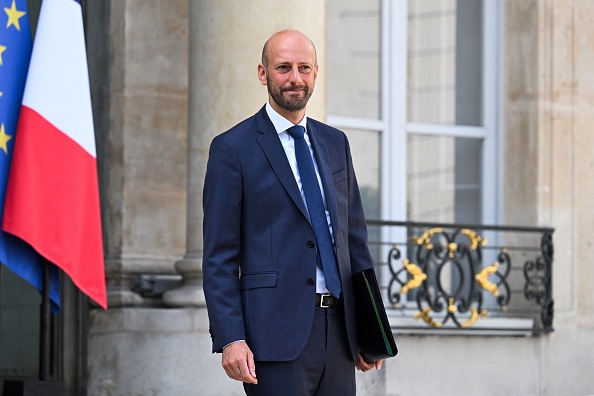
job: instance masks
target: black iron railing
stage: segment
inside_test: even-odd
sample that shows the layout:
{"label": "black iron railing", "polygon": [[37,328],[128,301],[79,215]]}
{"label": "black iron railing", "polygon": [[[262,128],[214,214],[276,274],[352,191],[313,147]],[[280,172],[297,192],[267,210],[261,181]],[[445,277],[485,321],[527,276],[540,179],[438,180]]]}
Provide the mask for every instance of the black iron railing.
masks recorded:
{"label": "black iron railing", "polygon": [[474,331],[482,333],[539,334],[553,330],[552,266],[553,260],[553,229],[541,227],[493,226],[462,224],[385,221],[369,220],[370,245],[376,258],[380,280],[386,293],[386,302],[394,330],[435,331]]}

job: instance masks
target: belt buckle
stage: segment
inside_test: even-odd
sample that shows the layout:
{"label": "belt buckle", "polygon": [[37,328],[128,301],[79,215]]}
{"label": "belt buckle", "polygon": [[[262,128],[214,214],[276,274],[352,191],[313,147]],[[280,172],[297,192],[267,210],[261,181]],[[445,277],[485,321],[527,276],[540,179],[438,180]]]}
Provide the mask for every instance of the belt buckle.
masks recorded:
{"label": "belt buckle", "polygon": [[319,306],[322,308],[330,308],[335,301],[333,296],[330,294],[322,294],[321,297]]}

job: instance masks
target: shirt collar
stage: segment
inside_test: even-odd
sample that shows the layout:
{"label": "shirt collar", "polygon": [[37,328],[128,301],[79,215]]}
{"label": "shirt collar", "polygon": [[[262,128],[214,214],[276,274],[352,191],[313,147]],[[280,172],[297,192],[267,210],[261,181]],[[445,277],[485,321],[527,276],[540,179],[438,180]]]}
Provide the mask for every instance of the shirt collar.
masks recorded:
{"label": "shirt collar", "polygon": [[[268,100],[266,104],[266,111],[270,119],[274,126],[277,133],[279,134],[286,131],[286,130],[294,125],[293,123],[285,118],[272,108]],[[305,115],[298,125],[302,126],[307,130],[306,123],[307,125],[307,115]]]}

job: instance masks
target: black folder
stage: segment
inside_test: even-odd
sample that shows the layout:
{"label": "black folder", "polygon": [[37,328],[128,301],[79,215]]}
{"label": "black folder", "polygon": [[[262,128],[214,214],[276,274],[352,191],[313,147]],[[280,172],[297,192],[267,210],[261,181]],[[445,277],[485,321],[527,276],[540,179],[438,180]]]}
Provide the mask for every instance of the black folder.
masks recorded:
{"label": "black folder", "polygon": [[353,275],[353,281],[355,296],[356,313],[357,335],[359,352],[367,362],[374,362],[378,360],[396,356],[398,352],[387,316],[383,302],[374,269],[373,267]]}

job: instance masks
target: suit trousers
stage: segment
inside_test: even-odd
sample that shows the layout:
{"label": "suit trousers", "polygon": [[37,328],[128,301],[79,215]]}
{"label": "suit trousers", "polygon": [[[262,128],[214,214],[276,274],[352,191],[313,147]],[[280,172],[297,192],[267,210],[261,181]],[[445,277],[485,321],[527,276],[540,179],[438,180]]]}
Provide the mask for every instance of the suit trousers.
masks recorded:
{"label": "suit trousers", "polygon": [[[304,349],[296,360],[285,362],[276,362],[256,361],[256,373],[259,385],[243,384],[247,396],[352,396],[356,395],[355,372],[355,365],[350,354],[346,332],[343,307],[327,308],[316,307],[312,329],[311,333]],[[286,335],[291,338],[291,333]]]}

